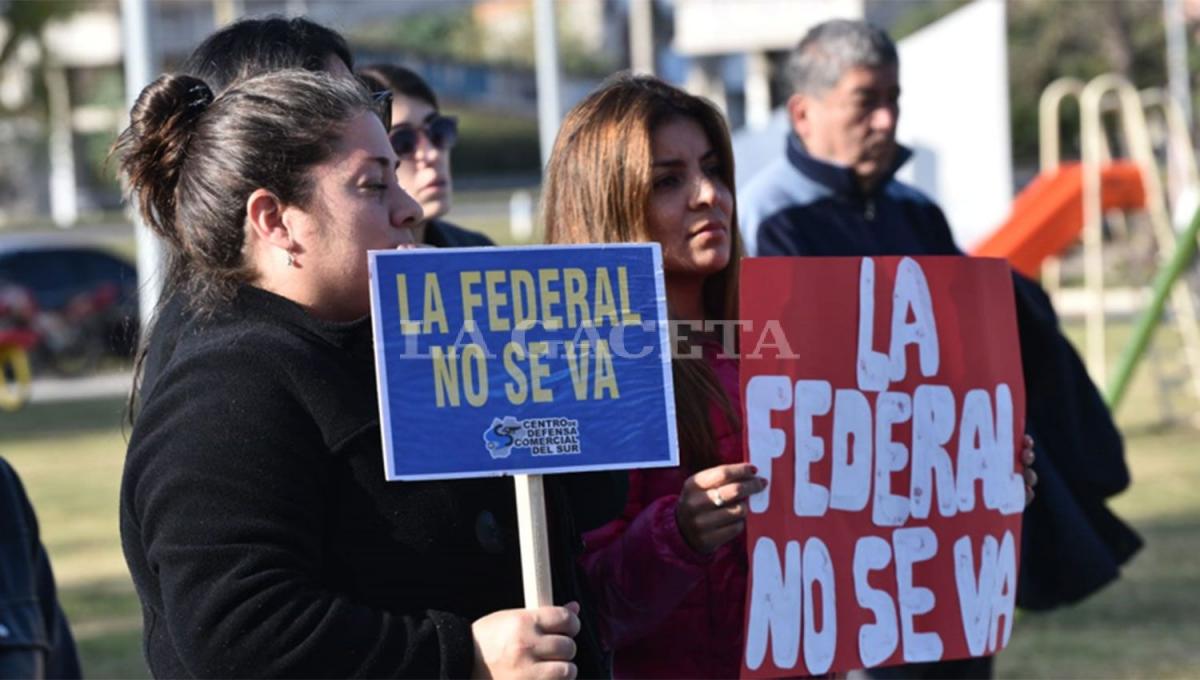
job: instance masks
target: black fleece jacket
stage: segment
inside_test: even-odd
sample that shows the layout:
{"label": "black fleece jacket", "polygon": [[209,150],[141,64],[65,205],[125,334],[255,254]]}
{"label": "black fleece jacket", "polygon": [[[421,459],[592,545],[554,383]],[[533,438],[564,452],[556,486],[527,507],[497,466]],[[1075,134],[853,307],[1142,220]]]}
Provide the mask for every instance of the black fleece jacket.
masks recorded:
{"label": "black fleece jacket", "polygon": [[[152,674],[161,677],[464,677],[471,673],[474,656],[470,622],[490,612],[523,606],[512,481],[504,478],[424,482],[384,481],[369,320],[336,325],[315,320],[289,300],[246,286],[229,308],[185,331],[151,391],[144,394],[129,446],[121,493],[120,516],[124,551],[143,604],[145,651]],[[622,499],[593,476],[548,480],[556,602],[580,599],[574,567],[579,540],[565,499],[570,493],[616,511]],[[586,617],[576,660],[582,675],[606,675],[607,669]]]}

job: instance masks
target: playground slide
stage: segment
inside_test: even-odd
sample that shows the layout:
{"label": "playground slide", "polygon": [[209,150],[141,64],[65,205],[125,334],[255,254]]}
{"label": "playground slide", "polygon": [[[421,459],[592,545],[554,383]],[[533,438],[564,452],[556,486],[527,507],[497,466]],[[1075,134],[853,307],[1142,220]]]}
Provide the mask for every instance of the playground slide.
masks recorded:
{"label": "playground slide", "polygon": [[[997,230],[975,247],[971,255],[1007,258],[1014,268],[1031,277],[1037,277],[1042,260],[1065,250],[1078,239],[1083,228],[1082,171],[1079,163],[1061,165],[1057,170],[1038,175],[1014,200],[1010,217]],[[1133,210],[1144,206],[1145,194],[1138,168],[1133,162],[1117,161],[1103,167],[1101,174],[1101,201],[1104,212],[1113,209]]]}

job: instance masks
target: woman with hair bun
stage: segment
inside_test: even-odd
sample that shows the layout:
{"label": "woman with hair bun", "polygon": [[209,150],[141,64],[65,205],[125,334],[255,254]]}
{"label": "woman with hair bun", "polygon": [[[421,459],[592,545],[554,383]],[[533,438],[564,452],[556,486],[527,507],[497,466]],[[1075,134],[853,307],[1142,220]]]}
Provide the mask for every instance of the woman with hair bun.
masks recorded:
{"label": "woman with hair bun", "polygon": [[[335,31],[303,17],[266,16],[242,19],[224,27],[205,38],[180,65],[180,72],[203,80],[216,93],[240,81],[260,74],[289,69],[302,69],[349,77],[353,68],[353,59],[344,38]],[[155,307],[148,327],[141,329],[143,338],[134,365],[135,380],[130,395],[128,413],[131,424],[143,395],[151,393],[162,370],[173,354],[180,333],[192,311],[190,302],[181,295],[161,295]],[[168,251],[163,273],[166,280],[165,287],[174,290],[181,288],[184,266],[172,260]]]}
{"label": "woman with hair bun", "polygon": [[[144,609],[144,650],[152,673],[159,677],[451,677],[566,677],[607,673],[598,650],[583,636],[577,603],[523,611],[512,485],[502,478],[389,484],[384,479],[373,361],[366,250],[409,246],[421,210],[396,182],[396,158],[367,92],[353,80],[300,71],[281,71],[248,79],[215,96],[203,80],[165,75],[143,90],[115,149],[126,182],[148,226],[163,238],[182,271],[166,294],[179,294],[194,308],[179,328],[178,342],[134,420],[119,499],[122,543]],[[554,535],[556,565],[574,566],[572,539]],[[556,571],[556,590],[566,602],[576,596]]]}

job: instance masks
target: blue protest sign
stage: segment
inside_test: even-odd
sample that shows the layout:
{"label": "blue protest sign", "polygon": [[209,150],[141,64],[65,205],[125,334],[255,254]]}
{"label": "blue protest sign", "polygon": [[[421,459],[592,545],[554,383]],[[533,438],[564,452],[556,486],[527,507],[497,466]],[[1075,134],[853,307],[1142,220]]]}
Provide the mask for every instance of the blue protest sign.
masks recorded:
{"label": "blue protest sign", "polygon": [[375,251],[370,253],[372,307],[386,474],[388,479],[409,480],[667,466],[679,464],[661,251],[657,244]]}

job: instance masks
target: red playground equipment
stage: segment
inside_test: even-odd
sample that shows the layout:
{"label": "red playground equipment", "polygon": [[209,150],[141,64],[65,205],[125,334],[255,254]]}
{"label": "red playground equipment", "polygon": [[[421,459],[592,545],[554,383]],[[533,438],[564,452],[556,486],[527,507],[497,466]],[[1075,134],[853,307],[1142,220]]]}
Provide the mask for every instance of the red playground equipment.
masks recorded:
{"label": "red playground equipment", "polygon": [[[972,255],[1005,258],[1015,269],[1032,278],[1038,278],[1043,260],[1061,253],[1080,238],[1084,227],[1082,166],[1078,163],[1067,163],[1037,176],[1014,200],[1011,213],[1005,223],[975,248]],[[1130,211],[1144,209],[1146,202],[1146,195],[1139,168],[1131,161],[1119,160],[1106,164],[1101,170],[1101,201],[1103,211],[1115,210]]]}

